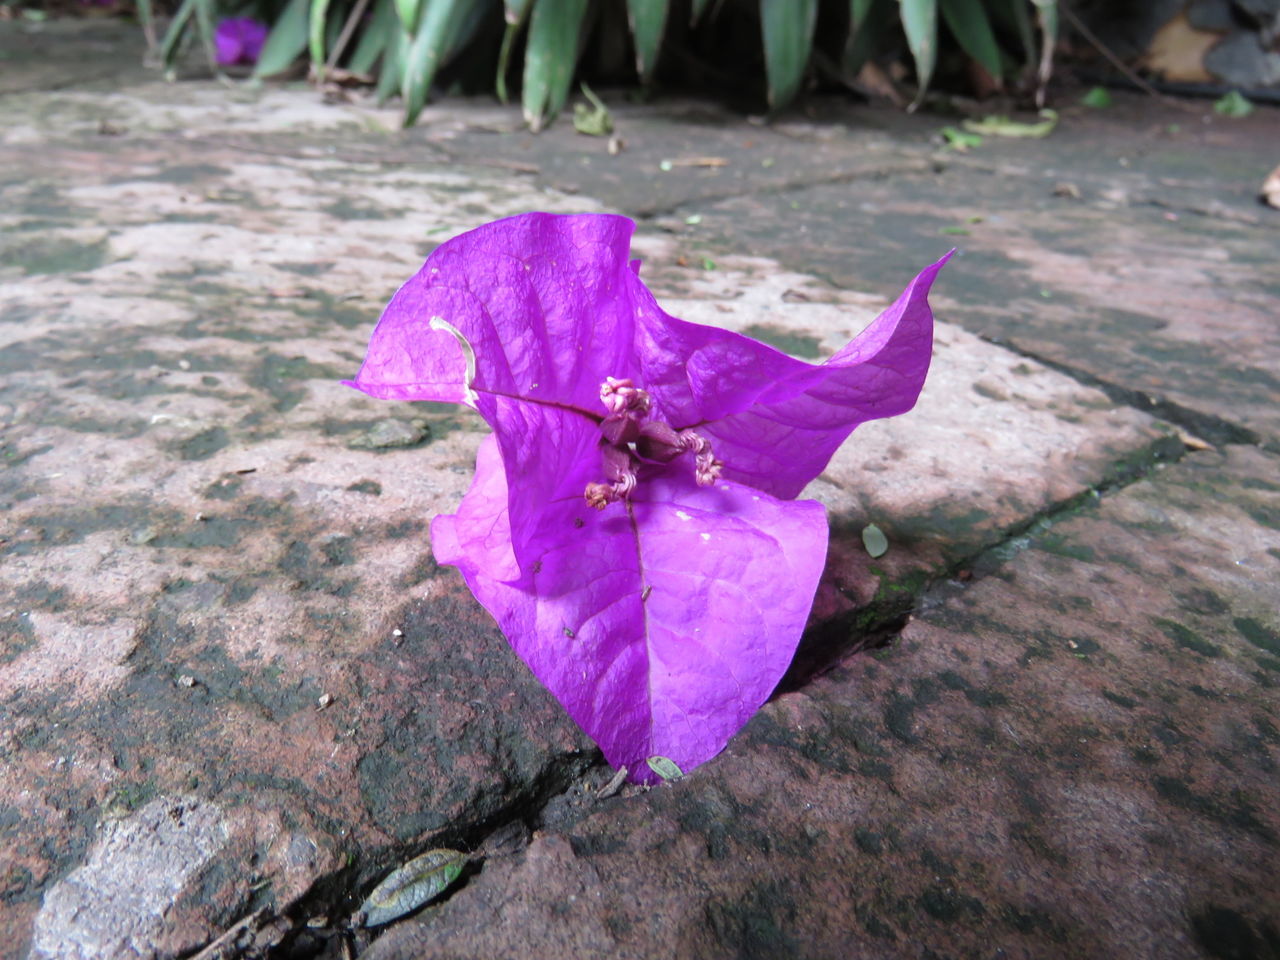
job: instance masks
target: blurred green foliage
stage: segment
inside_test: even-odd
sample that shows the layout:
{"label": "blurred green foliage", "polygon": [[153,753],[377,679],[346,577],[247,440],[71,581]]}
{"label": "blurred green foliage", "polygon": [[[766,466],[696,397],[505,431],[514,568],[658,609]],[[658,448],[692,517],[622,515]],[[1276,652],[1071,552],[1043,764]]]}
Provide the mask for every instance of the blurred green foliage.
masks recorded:
{"label": "blurred green foliage", "polygon": [[[380,101],[401,96],[406,126],[413,123],[446,73],[452,82],[479,84],[507,101],[508,85],[518,68],[525,121],[536,132],[562,112],[575,79],[587,72],[651,86],[666,61],[679,61],[687,75],[702,75],[727,86],[758,90],[772,111],[787,106],[812,76],[849,84],[876,59],[897,59],[910,65],[916,92],[913,108],[922,101],[945,57],[980,67],[994,89],[1012,82],[1036,91],[1039,104],[1050,72],[1058,25],[1057,0],[273,0],[180,0],[158,52],[171,75],[183,47],[199,41],[215,70],[212,35],[217,20],[225,16],[255,16],[271,25],[271,32],[253,74],[265,78],[290,71],[306,57],[312,80],[363,79],[375,84]],[[154,20],[153,0],[138,0],[140,17],[148,29]]]}

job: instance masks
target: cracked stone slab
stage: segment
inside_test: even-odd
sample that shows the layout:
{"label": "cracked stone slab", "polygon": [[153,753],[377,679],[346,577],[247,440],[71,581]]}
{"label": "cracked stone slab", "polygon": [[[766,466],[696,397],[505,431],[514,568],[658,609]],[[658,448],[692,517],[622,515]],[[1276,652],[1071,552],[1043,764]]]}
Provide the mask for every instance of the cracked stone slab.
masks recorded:
{"label": "cracked stone slab", "polygon": [[770,702],[723,755],[682,781],[604,801],[572,800],[550,807],[532,844],[516,857],[492,857],[466,888],[375,942],[368,960],[478,955],[594,953],[632,957],[809,956],[1123,956],[1143,960],[1270,955],[1280,926],[1273,870],[1280,837],[1280,711],[1274,691],[1280,683],[1280,553],[1273,544],[1280,517],[1280,459],[1251,448],[1188,456],[1025,541],[985,576],[939,589],[891,649],[850,659],[806,688]]}
{"label": "cracked stone slab", "polygon": [[1280,214],[1257,202],[1257,190],[1275,160],[1261,148],[1275,120],[1228,128],[1220,119],[1200,132],[1180,113],[1166,116],[1192,128],[1172,135],[1158,125],[1135,139],[1069,116],[1050,139],[1026,143],[991,142],[969,158],[942,158],[938,174],[815,185],[784,194],[754,192],[698,208],[699,224],[690,228],[674,217],[667,225],[703,252],[735,248],[771,257],[859,290],[874,281],[905,283],[911,251],[955,244],[951,284],[938,289],[947,316],[974,333],[1136,394],[1181,407],[1183,422],[1217,442],[1280,438],[1280,341],[1274,319],[1280,300],[1272,251]]}
{"label": "cracked stone slab", "polygon": [[[0,187],[0,450],[7,468],[0,480],[0,804],[7,841],[0,853],[0,941],[76,935],[57,921],[55,890],[91,859],[107,822],[136,816],[155,798],[194,796],[239,826],[206,866],[198,889],[138,954],[188,949],[264,902],[280,912],[313,889],[366,885],[404,853],[434,843],[470,841],[474,832],[561,787],[595,761],[590,745],[521,666],[455,574],[435,568],[425,536],[430,515],[453,509],[468,485],[483,425],[467,412],[436,405],[376,403],[337,384],[356,369],[380,306],[440,240],[483,221],[525,209],[598,210],[594,201],[544,190],[496,169],[409,158],[401,143],[385,165],[371,147],[345,156],[323,149],[323,130],[254,133],[257,150],[225,136],[255,122],[250,105],[222,106],[205,88],[156,86],[119,93],[125,134],[99,134],[92,113],[46,101],[41,151],[22,141],[0,145],[7,175]],[[809,492],[830,507],[836,535],[814,622],[855,626],[862,611],[886,606],[1042,513],[1171,451],[1168,433],[1152,418],[1111,404],[1100,394],[944,323],[933,378],[912,416],[863,428]],[[898,293],[879,282],[843,292],[766,259],[724,257],[709,271],[678,238],[654,233],[637,242],[656,290],[673,313],[746,331],[813,360],[833,351]],[[873,565],[856,537],[869,519],[886,529],[892,550]],[[314,109],[311,91],[270,91],[272,108]],[[154,100],[157,128],[127,132]],[[162,136],[187,115],[193,136]],[[347,137],[351,123],[338,119],[330,134]],[[184,114],[195,98],[210,110]]]}

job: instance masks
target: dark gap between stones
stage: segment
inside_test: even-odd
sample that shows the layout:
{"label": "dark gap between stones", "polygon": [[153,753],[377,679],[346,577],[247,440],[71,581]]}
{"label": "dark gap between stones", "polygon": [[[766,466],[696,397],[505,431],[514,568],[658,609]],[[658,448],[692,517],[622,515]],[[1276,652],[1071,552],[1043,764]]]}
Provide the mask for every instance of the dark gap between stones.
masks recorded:
{"label": "dark gap between stones", "polygon": [[1160,418],[1216,446],[1236,444],[1267,447],[1260,435],[1247,428],[1216,416],[1189,408],[1171,400],[1154,396],[1144,391],[1120,386],[1081,369],[1049,359],[1021,348],[999,337],[982,337],[985,341],[1001,347],[1072,378],[1083,385],[1100,390],[1114,402]]}

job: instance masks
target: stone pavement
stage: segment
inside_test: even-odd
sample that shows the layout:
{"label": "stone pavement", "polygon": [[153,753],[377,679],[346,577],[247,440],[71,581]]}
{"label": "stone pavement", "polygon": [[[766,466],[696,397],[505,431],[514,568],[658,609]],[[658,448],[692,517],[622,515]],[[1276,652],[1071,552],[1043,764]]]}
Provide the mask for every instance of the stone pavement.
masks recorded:
{"label": "stone pavement", "polygon": [[[1280,697],[1280,216],[1253,197],[1278,155],[1275,110],[1236,122],[1127,97],[1106,113],[1065,108],[1061,128],[1046,141],[991,141],[966,156],[938,151],[940,120],[823,100],[768,127],[685,100],[619,108],[620,155],[560,124],[536,138],[520,131],[516,110],[447,99],[400,133],[395,112],[321,99],[301,84],[257,91],[205,82],[166,85],[139,67],[138,38],[120,24],[0,25],[0,785],[0,956],[99,958],[229,956],[506,957],[990,957],[1263,958],[1280,956]],[[804,358],[821,359],[859,330],[917,270],[954,244],[961,250],[935,287],[939,345],[927,390],[911,415],[862,427],[808,492],[828,505],[834,534],[827,570],[798,662],[779,693],[718,758],[678,782],[596,798],[613,771],[519,662],[455,573],[432,562],[425,524],[466,490],[484,425],[463,410],[376,402],[345,389],[383,302],[441,239],[495,217],[528,210],[613,210],[637,216],[645,277],[672,314],[743,330]],[[344,926],[375,882],[408,857],[441,845],[474,852],[463,882],[434,905],[374,936]],[[890,552],[872,561],[858,538],[868,521],[887,531]]]}

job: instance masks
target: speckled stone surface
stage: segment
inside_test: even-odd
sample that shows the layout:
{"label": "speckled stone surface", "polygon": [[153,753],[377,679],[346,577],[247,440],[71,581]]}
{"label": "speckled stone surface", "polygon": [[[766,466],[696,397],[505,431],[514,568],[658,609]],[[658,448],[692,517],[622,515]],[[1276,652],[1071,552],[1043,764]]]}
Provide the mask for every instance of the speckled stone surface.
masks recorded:
{"label": "speckled stone surface", "polygon": [[[618,110],[629,148],[616,157],[560,125],[535,140],[517,131],[514,113],[485,102],[444,100],[402,134],[395,114],[358,101],[331,105],[303,85],[248,90],[204,82],[165,84],[134,66],[138,40],[119,24],[0,25],[7,69],[0,95],[0,781],[0,957],[186,957],[244,920],[227,956],[339,956],[342,923],[389,868],[432,845],[477,851],[453,895],[373,939],[369,956],[848,956],[1002,956],[1269,957],[1280,951],[1280,913],[1266,877],[1277,840],[1278,501],[1274,419],[1265,379],[1277,298],[1264,256],[1269,214],[1203,173],[1217,153],[1234,151],[1242,178],[1256,150],[1249,125],[1196,132],[1206,157],[1151,157],[1145,170],[1079,167],[1084,199],[1066,216],[1041,194],[1052,171],[1027,159],[1065,139],[940,161],[920,119],[865,111],[756,127],[709,105],[666,104]],[[863,426],[808,491],[832,516],[832,550],[800,656],[778,695],[720,757],[674,785],[594,799],[613,772],[515,657],[455,573],[432,562],[425,526],[467,489],[483,423],[452,407],[374,402],[337,384],[355,370],[381,305],[439,241],[480,222],[529,209],[645,213],[635,245],[646,279],[672,314],[740,330],[817,361],[859,331],[921,265],[960,245],[937,288],[938,347],[928,387],[910,416]],[[999,257],[1060,276],[1138,276],[1147,300],[1115,281],[1068,296],[1037,273],[1032,312],[990,266]],[[1140,148],[1155,132],[1080,120],[1072,150]],[[1188,183],[1173,220],[1131,201],[1140,186],[1180,176]],[[1192,343],[1162,381],[1137,361],[1171,337]],[[964,235],[937,232],[951,196],[987,211]],[[872,561],[859,536],[870,521],[888,534],[889,553]],[[1185,232],[1193,206],[1220,233],[1216,248]],[[660,159],[725,156],[728,165],[656,167]],[[113,71],[90,54],[116,51]],[[878,227],[858,227],[850,202]]]}
{"label": "speckled stone surface", "polygon": [[851,659],[806,687],[770,702],[722,756],[686,780],[575,810],[555,809],[523,855],[489,861],[480,877],[441,906],[379,940],[367,956],[378,959],[572,954],[632,957],[1128,957],[1155,960],[1274,956],[1278,941],[1274,866],[1280,841],[1276,754],[1280,746],[1280,636],[1272,619],[1280,601],[1274,531],[1280,509],[1277,457],[1239,448],[1227,454],[1198,453],[1020,542],[990,576],[938,585],[891,648]]}

